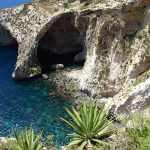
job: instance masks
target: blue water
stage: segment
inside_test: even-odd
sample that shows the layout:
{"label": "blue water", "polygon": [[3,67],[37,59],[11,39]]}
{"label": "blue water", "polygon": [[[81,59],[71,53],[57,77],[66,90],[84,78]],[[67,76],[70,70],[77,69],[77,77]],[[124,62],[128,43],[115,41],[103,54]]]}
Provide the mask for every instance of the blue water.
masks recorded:
{"label": "blue water", "polygon": [[[54,90],[55,86],[47,81],[45,81],[40,78],[34,80],[28,81],[15,82],[11,77],[15,64],[17,57],[17,48],[8,47],[8,48],[0,48],[0,136],[9,136],[13,128],[14,129],[21,130],[32,125],[35,130],[38,131],[43,130],[43,137],[45,138],[49,135],[54,135],[54,139],[57,145],[60,146],[68,143],[70,139],[67,135],[71,130],[59,120],[60,117],[67,117],[63,107],[69,107],[69,104],[58,95],[52,97],[48,97],[48,90]],[[12,6],[16,6],[22,4],[26,2],[30,2],[32,0],[0,0],[0,9],[7,8]]]}
{"label": "blue water", "polygon": [[0,0],[0,9],[8,8],[11,7],[19,5],[25,3],[33,1],[31,0]]}
{"label": "blue water", "polygon": [[43,136],[45,137],[48,135],[53,135],[57,145],[62,145],[66,144],[69,140],[66,134],[70,133],[70,129],[60,121],[59,117],[67,117],[63,107],[69,107],[69,104],[58,95],[50,97],[48,95],[48,91],[55,89],[55,86],[47,81],[40,78],[34,79],[36,80],[16,82],[12,80],[11,74],[12,74],[17,57],[17,52],[16,48],[8,48],[0,48],[0,136],[8,136],[13,128],[20,130],[24,129],[25,127],[29,127],[32,125],[36,131],[43,130]]}

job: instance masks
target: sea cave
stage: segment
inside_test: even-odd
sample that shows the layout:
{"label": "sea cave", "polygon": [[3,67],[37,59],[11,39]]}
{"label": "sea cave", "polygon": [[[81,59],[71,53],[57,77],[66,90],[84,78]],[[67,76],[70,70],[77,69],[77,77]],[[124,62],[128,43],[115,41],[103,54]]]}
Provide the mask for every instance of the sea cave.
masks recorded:
{"label": "sea cave", "polygon": [[56,64],[62,64],[66,67],[72,65],[76,65],[83,66],[85,59],[85,49],[84,38],[75,25],[75,21],[74,16],[69,14],[70,15],[65,15],[59,18],[48,30],[45,34],[40,40],[38,45],[37,56],[38,59],[41,65],[42,71],[47,71],[49,70],[51,65]]}

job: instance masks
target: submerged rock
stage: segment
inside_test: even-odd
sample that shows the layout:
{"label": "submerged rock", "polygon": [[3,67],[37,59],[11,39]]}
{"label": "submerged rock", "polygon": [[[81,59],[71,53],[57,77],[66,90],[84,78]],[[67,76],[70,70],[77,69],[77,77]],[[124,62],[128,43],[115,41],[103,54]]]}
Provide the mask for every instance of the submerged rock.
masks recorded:
{"label": "submerged rock", "polygon": [[48,97],[49,95],[50,97],[56,95],[55,91],[50,90],[48,93]]}
{"label": "submerged rock", "polygon": [[64,67],[64,65],[62,64],[55,64],[51,66],[51,69],[57,70],[65,68]]}
{"label": "submerged rock", "polygon": [[47,80],[49,77],[47,74],[42,74],[43,79]]}

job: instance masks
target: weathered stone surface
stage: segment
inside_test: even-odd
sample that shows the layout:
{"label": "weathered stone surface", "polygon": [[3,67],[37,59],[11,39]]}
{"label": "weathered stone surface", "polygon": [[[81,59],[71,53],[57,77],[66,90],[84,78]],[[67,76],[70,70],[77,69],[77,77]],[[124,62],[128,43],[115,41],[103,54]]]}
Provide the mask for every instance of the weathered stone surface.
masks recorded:
{"label": "weathered stone surface", "polygon": [[42,74],[43,79],[47,80],[49,78],[47,74]]}
{"label": "weathered stone surface", "polygon": [[10,140],[14,140],[16,139],[12,138],[0,137],[0,144],[8,143],[6,142]]}
{"label": "weathered stone surface", "polygon": [[[119,112],[124,112],[130,110],[139,109],[150,104],[150,70],[150,4],[150,0],[125,0],[122,2],[117,2],[110,0],[105,3],[94,5],[96,7],[91,7],[91,5],[84,9],[78,9],[81,7],[72,7],[72,9],[66,9],[56,12],[50,7],[48,7],[41,3],[34,3],[28,4],[11,9],[1,10],[0,13],[0,23],[6,30],[10,32],[11,36],[17,40],[19,46],[18,49],[18,57],[15,70],[12,76],[16,79],[23,79],[32,77],[41,73],[41,65],[37,57],[38,47],[40,41],[51,29],[55,29],[54,25],[57,21],[64,20],[64,18],[71,17],[71,24],[79,33],[78,39],[74,39],[82,43],[83,50],[75,55],[74,60],[75,61],[86,59],[82,69],[70,71],[63,71],[58,74],[56,83],[61,83],[60,88],[64,86],[68,81],[70,85],[67,89],[69,91],[74,91],[72,95],[74,97],[81,97],[76,95],[78,90],[85,95],[87,95],[87,99],[97,99],[101,102],[110,105],[115,105]],[[56,50],[60,54],[61,43],[64,48],[64,39],[58,38],[61,34],[65,32],[63,26],[59,28],[60,25],[56,24],[56,32],[52,31],[53,35],[57,35],[56,39],[60,40],[57,50],[55,45],[52,51]],[[11,39],[6,33],[6,35],[10,44]],[[44,41],[43,43],[47,46],[48,43]],[[63,38],[68,34],[63,34]],[[62,22],[65,24],[66,20]],[[71,32],[65,31],[70,34]],[[65,48],[61,51],[64,52]],[[72,86],[73,90],[69,87]]]}
{"label": "weathered stone surface", "polygon": [[56,69],[60,70],[58,69],[63,69],[64,67],[64,65],[62,64],[55,64],[51,66],[51,69],[58,70]]}

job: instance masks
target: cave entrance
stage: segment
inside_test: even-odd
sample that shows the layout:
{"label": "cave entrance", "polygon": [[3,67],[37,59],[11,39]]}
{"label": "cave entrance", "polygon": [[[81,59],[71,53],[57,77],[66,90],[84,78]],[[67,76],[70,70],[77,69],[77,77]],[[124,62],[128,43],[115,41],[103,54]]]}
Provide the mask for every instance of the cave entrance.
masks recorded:
{"label": "cave entrance", "polygon": [[0,79],[0,83],[5,84],[4,80],[4,78],[6,82],[10,80],[10,75],[14,69],[16,61],[17,61],[18,51],[18,43],[16,38],[12,36],[11,32],[4,26],[0,24],[0,64],[1,72],[0,70],[1,75]]}
{"label": "cave entrance", "polygon": [[85,60],[84,51],[85,48],[84,43],[84,39],[83,37],[75,26],[74,20],[74,16],[72,15],[67,15],[60,17],[51,27],[45,34],[41,39],[39,42],[37,53],[37,57],[41,65],[42,69],[42,71],[46,72],[50,70],[51,67],[50,66],[54,64],[64,64],[65,67],[72,65],[78,65],[82,66],[83,65]]}

